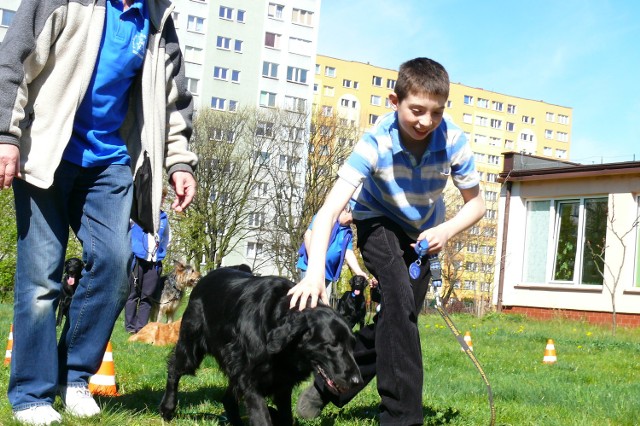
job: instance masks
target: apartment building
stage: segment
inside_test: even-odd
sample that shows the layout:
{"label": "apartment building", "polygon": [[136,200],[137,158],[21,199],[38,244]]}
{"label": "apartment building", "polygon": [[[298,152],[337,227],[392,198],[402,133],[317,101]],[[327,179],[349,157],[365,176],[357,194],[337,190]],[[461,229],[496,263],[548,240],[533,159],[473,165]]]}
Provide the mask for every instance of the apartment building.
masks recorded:
{"label": "apartment building", "polygon": [[[447,260],[452,264],[451,270],[460,271],[449,278],[455,287],[463,290],[460,294],[467,298],[471,293],[486,299],[492,289],[496,266],[495,249],[500,187],[498,176],[502,169],[502,155],[506,150],[532,154],[542,157],[564,160],[569,159],[572,109],[565,107],[467,86],[459,83],[450,83],[450,94],[445,113],[464,131],[470,142],[482,180],[481,188],[487,205],[486,215],[481,222],[469,230],[467,234],[456,241],[451,241],[452,253]],[[317,54],[315,63],[314,106],[327,115],[336,114],[344,124],[356,126],[363,132],[381,116],[393,110],[387,96],[394,89],[397,78],[397,70],[378,67],[371,64],[340,59]]]}

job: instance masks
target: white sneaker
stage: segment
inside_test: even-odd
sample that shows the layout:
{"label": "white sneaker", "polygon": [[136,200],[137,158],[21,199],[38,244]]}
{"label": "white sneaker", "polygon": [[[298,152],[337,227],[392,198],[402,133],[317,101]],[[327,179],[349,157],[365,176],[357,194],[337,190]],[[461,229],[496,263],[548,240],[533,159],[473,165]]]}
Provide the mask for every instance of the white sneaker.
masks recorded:
{"label": "white sneaker", "polygon": [[88,388],[83,386],[79,387],[70,387],[60,386],[60,392],[67,412],[77,417],[90,417],[99,414],[101,410],[93,398]]}
{"label": "white sneaker", "polygon": [[24,425],[39,426],[48,426],[54,423],[60,423],[62,420],[61,415],[49,405],[41,405],[14,412],[14,419]]}

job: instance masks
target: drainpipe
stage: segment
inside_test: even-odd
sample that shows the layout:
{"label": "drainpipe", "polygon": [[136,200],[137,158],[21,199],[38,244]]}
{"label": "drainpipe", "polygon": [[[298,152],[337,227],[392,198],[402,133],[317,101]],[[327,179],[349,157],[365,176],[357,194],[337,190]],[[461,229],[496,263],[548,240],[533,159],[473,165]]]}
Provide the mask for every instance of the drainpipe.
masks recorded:
{"label": "drainpipe", "polygon": [[504,284],[505,258],[505,254],[507,246],[508,229],[510,206],[510,202],[512,187],[512,181],[506,181],[506,195],[503,225],[503,232],[501,246],[501,251],[499,273],[498,291],[497,312],[502,312],[502,303]]}

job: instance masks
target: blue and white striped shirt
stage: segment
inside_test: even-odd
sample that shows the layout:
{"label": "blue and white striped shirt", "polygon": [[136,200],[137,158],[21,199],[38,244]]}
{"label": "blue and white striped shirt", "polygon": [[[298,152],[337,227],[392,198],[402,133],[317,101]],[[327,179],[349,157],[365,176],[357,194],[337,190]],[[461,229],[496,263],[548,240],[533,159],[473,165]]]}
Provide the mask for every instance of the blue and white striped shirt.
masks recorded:
{"label": "blue and white striped shirt", "polygon": [[455,186],[461,189],[467,189],[479,185],[479,175],[475,167],[474,157],[464,132],[450,121],[444,119],[431,135],[427,149],[419,162],[404,148],[400,138],[397,113],[393,112],[380,118],[373,128],[363,135],[346,161],[338,171],[338,176],[359,189],[354,196],[357,202],[352,214],[355,220],[384,216],[398,223],[411,237],[416,238],[422,231],[441,224],[445,218],[445,206],[441,195],[450,175]]}

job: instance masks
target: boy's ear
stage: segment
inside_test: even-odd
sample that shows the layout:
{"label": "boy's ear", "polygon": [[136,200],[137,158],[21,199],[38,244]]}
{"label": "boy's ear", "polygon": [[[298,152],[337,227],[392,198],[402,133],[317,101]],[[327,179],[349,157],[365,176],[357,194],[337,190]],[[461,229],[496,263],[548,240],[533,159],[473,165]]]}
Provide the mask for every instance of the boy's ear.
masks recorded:
{"label": "boy's ear", "polygon": [[396,93],[395,92],[391,92],[388,97],[392,105],[392,109],[395,111],[397,111],[398,103],[398,98]]}

